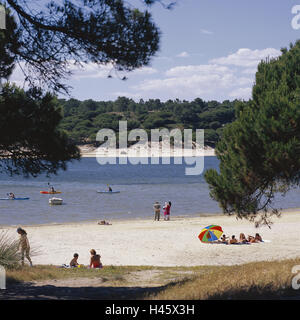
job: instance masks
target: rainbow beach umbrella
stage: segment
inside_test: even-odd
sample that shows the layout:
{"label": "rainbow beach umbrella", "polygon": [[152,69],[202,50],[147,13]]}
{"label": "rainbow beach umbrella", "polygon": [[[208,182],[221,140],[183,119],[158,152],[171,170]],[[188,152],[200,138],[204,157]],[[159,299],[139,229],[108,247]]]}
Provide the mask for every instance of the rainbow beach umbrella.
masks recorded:
{"label": "rainbow beach umbrella", "polygon": [[223,232],[222,228],[220,226],[216,225],[210,225],[206,227],[200,232],[200,233],[198,237],[200,241],[205,243],[214,241],[219,239]]}

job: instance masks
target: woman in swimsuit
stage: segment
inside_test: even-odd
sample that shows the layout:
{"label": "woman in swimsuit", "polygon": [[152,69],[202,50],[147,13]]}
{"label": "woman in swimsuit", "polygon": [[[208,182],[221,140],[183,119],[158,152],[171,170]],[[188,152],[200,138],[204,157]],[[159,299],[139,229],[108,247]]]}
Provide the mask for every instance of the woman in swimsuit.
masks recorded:
{"label": "woman in swimsuit", "polygon": [[248,243],[248,240],[246,238],[244,233],[240,233],[239,243],[244,243],[242,244]]}
{"label": "woman in swimsuit", "polygon": [[27,236],[27,234],[25,230],[19,227],[17,230],[17,232],[20,236],[19,245],[18,247],[21,252],[21,262],[23,267],[24,265],[24,255],[25,255],[30,264],[31,268],[32,267],[32,263],[31,259],[29,255],[30,251],[30,247],[29,242]]}
{"label": "woman in swimsuit", "polygon": [[95,253],[97,252],[93,249],[91,249],[90,252],[91,256],[90,261],[90,268],[101,268],[103,267],[101,262],[100,260],[101,256],[98,254]]}

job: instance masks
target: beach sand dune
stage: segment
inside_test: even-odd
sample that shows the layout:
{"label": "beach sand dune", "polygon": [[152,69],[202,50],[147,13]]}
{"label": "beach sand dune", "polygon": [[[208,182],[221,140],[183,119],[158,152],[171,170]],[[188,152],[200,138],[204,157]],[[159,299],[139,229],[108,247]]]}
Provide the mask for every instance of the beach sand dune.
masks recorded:
{"label": "beach sand dune", "polygon": [[[25,226],[32,248],[39,250],[39,255],[33,257],[33,263],[38,264],[47,264],[60,265],[64,263],[68,264],[75,252],[79,254],[79,263],[88,264],[89,260],[89,250],[93,248],[101,254],[103,265],[138,265],[171,266],[225,265],[243,264],[248,262],[274,260],[300,257],[300,209],[292,212],[284,212],[281,218],[273,218],[274,223],[270,229],[266,226],[257,229],[251,222],[221,215],[207,216],[201,216],[193,218],[177,217],[171,217],[172,221],[153,221],[151,216],[148,220],[112,221],[112,225],[99,225],[95,222],[60,224],[32,226]],[[197,239],[201,229],[211,224],[221,225],[225,234],[229,236],[235,234],[238,239],[240,232],[253,235],[257,232],[268,242],[248,245],[203,244]],[[14,227],[1,227],[16,236]]]}

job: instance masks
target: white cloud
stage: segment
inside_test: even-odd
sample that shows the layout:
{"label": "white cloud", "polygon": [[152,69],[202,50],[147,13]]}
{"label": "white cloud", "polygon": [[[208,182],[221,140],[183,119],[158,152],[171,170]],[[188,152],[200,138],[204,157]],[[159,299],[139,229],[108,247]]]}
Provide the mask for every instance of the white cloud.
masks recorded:
{"label": "white cloud", "polygon": [[251,78],[243,77],[226,67],[214,65],[200,65],[198,66],[184,66],[172,68],[166,72],[166,78],[162,79],[156,79],[146,80],[131,88],[136,92],[142,93],[148,97],[155,97],[168,96],[169,98],[192,99],[199,97],[207,99],[217,99],[217,96],[228,97],[231,92],[237,88],[251,85],[253,81]]}
{"label": "white cloud", "polygon": [[188,52],[184,51],[182,52],[175,57],[183,58],[186,58],[190,56],[190,54]]}
{"label": "white cloud", "polygon": [[199,97],[206,99],[217,99],[217,100],[234,98],[247,99],[251,98],[252,87],[254,83],[257,66],[260,61],[268,57],[272,58],[277,57],[282,53],[278,50],[273,48],[269,48],[261,50],[242,49],[236,52],[227,56],[215,59],[211,59],[208,64],[190,65],[186,65],[176,66],[167,70],[161,78],[153,79],[146,79],[136,85],[131,87],[132,91],[143,95],[144,98],[160,98],[164,99],[173,98],[185,99],[190,100]]}
{"label": "white cloud", "polygon": [[[223,57],[209,60],[207,64],[185,65],[174,66],[163,72],[151,67],[144,67],[136,70],[130,73],[118,73],[119,77],[128,76],[132,81],[123,83],[111,91],[106,93],[107,97],[115,98],[118,96],[126,96],[137,101],[142,98],[144,99],[157,98],[164,100],[177,98],[182,99],[191,100],[198,97],[208,100],[214,99],[217,100],[237,98],[248,99],[251,97],[251,92],[255,79],[255,74],[259,62],[267,57],[278,57],[282,52],[273,48],[269,48],[262,50],[240,49],[234,53]],[[70,78],[89,83],[89,79],[97,78],[100,81],[110,75],[115,76],[112,64],[100,66],[92,63],[84,64],[84,69],[70,64],[70,70],[75,74]],[[25,80],[21,70],[18,66],[12,76],[10,80],[20,84]],[[179,55],[186,56],[188,53],[184,51]]]}
{"label": "white cloud", "polygon": [[242,70],[242,73],[245,74],[251,75],[255,75],[257,71],[257,67],[252,67],[254,68],[249,68]]}
{"label": "white cloud", "polygon": [[279,57],[280,51],[272,48],[268,48],[263,50],[239,49],[236,53],[220,58],[210,60],[208,64],[192,65],[183,65],[174,67],[169,69],[164,73],[164,77],[156,79],[147,79],[132,87],[133,92],[138,92],[147,97],[160,97],[164,96],[169,98],[192,99],[199,96],[205,99],[211,99],[234,98],[249,99],[251,96],[251,92],[254,81],[254,76],[259,62],[267,57]]}
{"label": "white cloud", "polygon": [[281,51],[273,48],[269,48],[261,50],[253,50],[246,48],[242,48],[237,51],[237,52],[227,56],[210,60],[210,63],[216,64],[227,65],[233,65],[237,66],[250,68],[253,67],[257,67],[260,61],[266,59],[267,57],[274,58],[275,58],[281,55]]}
{"label": "white cloud", "polygon": [[86,63],[81,65],[75,65],[70,61],[69,70],[73,73],[72,78],[78,80],[84,78],[106,78],[110,75],[114,76],[118,75],[119,77],[128,76],[142,76],[154,74],[158,72],[157,70],[151,67],[144,67],[137,69],[131,72],[116,71],[111,63],[104,65],[98,65],[94,63]]}
{"label": "white cloud", "polygon": [[200,32],[203,34],[210,35],[214,34],[214,32],[204,29],[200,29]]}
{"label": "white cloud", "polygon": [[194,65],[180,66],[174,67],[166,71],[165,75],[170,76],[180,77],[185,76],[198,75],[199,73],[210,74],[208,73],[215,74],[223,74],[230,71],[231,70],[227,67],[225,66],[221,66],[214,64],[215,65],[211,65],[207,64],[209,65]]}

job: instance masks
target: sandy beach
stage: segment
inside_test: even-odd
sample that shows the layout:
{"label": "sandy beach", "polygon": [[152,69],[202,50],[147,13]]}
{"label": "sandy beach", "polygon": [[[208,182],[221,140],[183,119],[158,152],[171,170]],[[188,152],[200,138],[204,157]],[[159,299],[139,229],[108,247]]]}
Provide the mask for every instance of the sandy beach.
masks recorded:
{"label": "sandy beach", "polygon": [[[184,217],[175,217],[168,221],[153,221],[151,215],[148,220],[113,221],[112,225],[98,225],[97,221],[89,222],[45,225],[23,226],[26,230],[32,248],[39,250],[39,255],[33,257],[33,263],[38,264],[47,264],[60,265],[64,263],[68,264],[75,252],[79,253],[79,263],[88,264],[89,258],[89,250],[93,248],[101,254],[103,265],[138,265],[171,266],[224,265],[230,265],[241,264],[254,261],[265,261],[300,257],[300,210],[285,211],[280,218],[273,217],[274,224],[270,230],[267,226],[256,229],[251,222],[238,220],[234,217],[219,215],[190,218]],[[247,245],[202,244],[197,237],[202,228],[212,224],[221,225],[225,234],[229,236],[234,235],[239,236],[241,231],[247,235],[259,232],[267,242]],[[8,233],[17,238],[16,228],[1,226],[0,230],[8,230]]]}
{"label": "sandy beach", "polygon": [[120,157],[178,157],[210,156],[215,156],[215,152],[213,148],[206,146],[202,148],[194,146],[194,148],[190,149],[172,148],[168,149],[168,146],[161,143],[152,145],[150,143],[139,147],[139,146],[134,145],[129,148],[125,149],[111,149],[103,147],[96,148],[92,145],[86,145],[78,146],[80,150],[82,157]]}

